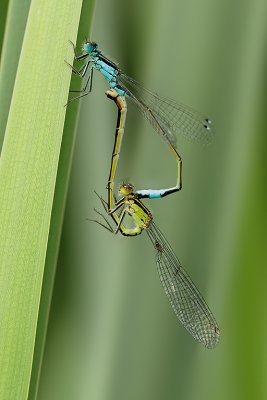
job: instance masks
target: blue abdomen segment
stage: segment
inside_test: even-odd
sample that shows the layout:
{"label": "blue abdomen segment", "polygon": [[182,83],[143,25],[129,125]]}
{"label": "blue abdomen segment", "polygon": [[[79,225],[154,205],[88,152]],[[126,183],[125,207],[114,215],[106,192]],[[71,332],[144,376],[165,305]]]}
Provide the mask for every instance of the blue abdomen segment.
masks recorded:
{"label": "blue abdomen segment", "polygon": [[165,189],[154,190],[152,189],[144,190],[140,190],[136,191],[137,194],[139,198],[143,198],[156,199],[164,197],[179,190],[177,186],[174,187]]}
{"label": "blue abdomen segment", "polygon": [[141,198],[148,198],[152,199],[155,198],[161,198],[164,194],[166,190],[162,189],[163,190],[155,190],[149,189],[147,190],[140,190],[136,192],[137,194],[141,196]]}

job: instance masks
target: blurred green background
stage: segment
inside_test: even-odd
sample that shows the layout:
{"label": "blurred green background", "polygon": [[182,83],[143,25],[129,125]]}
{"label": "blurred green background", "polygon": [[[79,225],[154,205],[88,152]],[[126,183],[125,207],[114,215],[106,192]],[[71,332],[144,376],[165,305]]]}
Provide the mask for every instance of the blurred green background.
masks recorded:
{"label": "blurred green background", "polygon": [[[93,208],[101,208],[93,190],[105,196],[117,112],[113,103],[106,100],[104,93],[108,84],[95,72],[92,94],[81,101],[80,115],[49,325],[39,389],[38,400],[137,400],[181,399],[186,400],[267,399],[266,372],[266,199],[266,71],[267,3],[263,1],[182,0],[148,1],[97,0],[91,39],[97,41],[104,54],[119,62],[124,71],[158,93],[183,102],[209,115],[214,124],[216,135],[212,145],[206,147],[178,138],[179,150],[183,160],[183,191],[161,200],[147,201],[157,223],[212,309],[221,329],[221,340],[217,348],[209,351],[196,343],[177,321],[158,279],[153,248],[145,233],[133,239],[113,235],[86,219],[95,217]],[[166,187],[174,184],[176,177],[176,164],[167,147],[134,108],[129,107],[126,131],[119,166],[117,185],[125,178],[134,183],[137,189]]]}

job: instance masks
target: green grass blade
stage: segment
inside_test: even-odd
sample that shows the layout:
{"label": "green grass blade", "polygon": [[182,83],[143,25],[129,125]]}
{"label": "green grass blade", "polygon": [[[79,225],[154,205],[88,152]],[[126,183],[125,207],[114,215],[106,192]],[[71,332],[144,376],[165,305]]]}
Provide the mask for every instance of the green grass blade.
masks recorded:
{"label": "green grass blade", "polygon": [[30,4],[30,0],[10,0],[8,10],[5,30],[3,47],[1,57],[0,80],[0,108],[1,112],[0,125],[0,149],[2,146],[10,105],[17,69],[27,20]]}
{"label": "green grass blade", "polygon": [[0,221],[1,225],[0,240],[0,284],[1,302],[0,319],[1,323],[0,340],[0,399],[26,399],[28,394],[40,297],[50,221],[65,113],[64,105],[67,99],[71,71],[64,64],[64,58],[73,56],[67,40],[76,37],[82,1],[67,0],[63,2],[33,0],[31,6],[14,89],[0,165]]}
{"label": "green grass blade", "polygon": [[[77,121],[80,102],[76,101],[71,104],[67,109],[67,111],[61,148],[55,192],[51,220],[47,250],[45,270],[42,291],[38,320],[34,354],[32,373],[29,394],[29,399],[35,399],[37,395],[39,379],[47,329],[56,268],[58,254],[62,227],[68,186],[74,146]],[[95,1],[84,1],[83,4],[78,36],[76,43],[81,43],[84,39],[86,32],[90,38],[89,30],[93,16]],[[70,87],[80,88],[83,83],[81,78]]]}
{"label": "green grass blade", "polygon": [[2,51],[4,33],[5,31],[5,27],[7,15],[8,6],[9,2],[8,0],[3,0],[1,1],[0,14],[0,61],[2,57],[1,53]]}

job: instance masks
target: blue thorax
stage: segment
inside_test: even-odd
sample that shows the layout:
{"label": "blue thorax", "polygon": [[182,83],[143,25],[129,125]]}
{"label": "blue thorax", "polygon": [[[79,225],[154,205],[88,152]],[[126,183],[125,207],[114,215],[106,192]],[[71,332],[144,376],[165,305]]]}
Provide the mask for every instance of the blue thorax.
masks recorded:
{"label": "blue thorax", "polygon": [[86,53],[92,57],[93,67],[101,72],[104,77],[108,82],[111,88],[114,88],[118,93],[118,94],[122,96],[126,94],[125,90],[120,87],[117,77],[118,77],[119,71],[118,67],[114,63],[100,53],[102,52],[98,50],[98,44],[94,42],[84,42],[82,49]]}

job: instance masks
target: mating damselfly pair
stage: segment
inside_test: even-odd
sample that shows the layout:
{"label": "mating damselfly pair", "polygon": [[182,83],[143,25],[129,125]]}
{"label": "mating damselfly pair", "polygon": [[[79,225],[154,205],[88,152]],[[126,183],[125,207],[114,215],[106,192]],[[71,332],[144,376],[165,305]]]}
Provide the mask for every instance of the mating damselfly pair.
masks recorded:
{"label": "mating damselfly pair", "polygon": [[[164,289],[177,317],[194,338],[209,348],[213,348],[219,340],[219,329],[215,319],[199,291],[183,268],[168,242],[155,223],[151,213],[141,200],[145,198],[160,198],[180,190],[182,186],[181,173],[182,160],[177,150],[175,136],[176,132],[201,142],[208,143],[213,135],[210,119],[186,106],[169,99],[160,97],[123,73],[118,66],[102,54],[96,43],[87,41],[82,46],[83,53],[79,56],[73,44],[75,61],[85,61],[81,68],[77,69],[68,63],[74,72],[85,79],[85,83],[79,95],[69,100],[71,101],[86,96],[92,91],[93,71],[98,69],[108,82],[110,87],[106,94],[117,105],[118,115],[115,138],[107,187],[108,191],[108,197],[107,201],[98,195],[106,212],[107,216],[97,211],[105,222],[94,221],[115,233],[119,232],[125,236],[134,236],[146,231],[155,249],[159,275]],[[129,183],[122,184],[119,191],[120,199],[116,201],[114,193],[114,184],[116,172],[125,126],[127,110],[126,99],[130,99],[137,107],[166,142],[177,160],[178,170],[177,182],[175,186],[167,189],[147,189],[135,191],[133,185]],[[125,225],[125,216],[130,217],[132,223],[130,227]],[[116,226],[114,230],[106,217],[111,216]]]}

